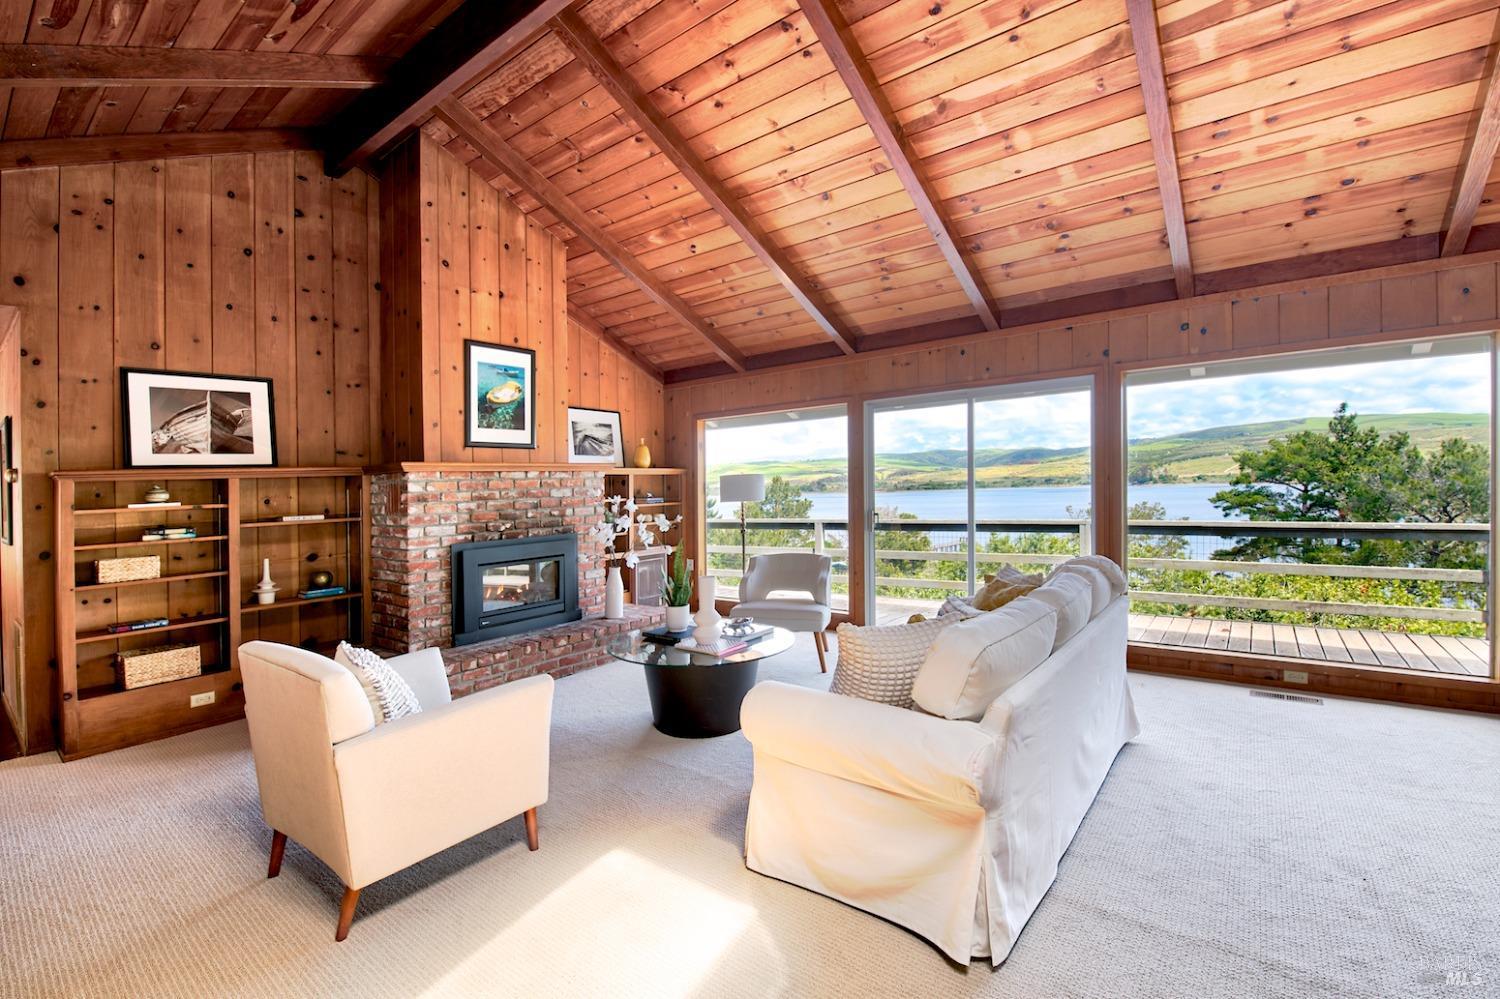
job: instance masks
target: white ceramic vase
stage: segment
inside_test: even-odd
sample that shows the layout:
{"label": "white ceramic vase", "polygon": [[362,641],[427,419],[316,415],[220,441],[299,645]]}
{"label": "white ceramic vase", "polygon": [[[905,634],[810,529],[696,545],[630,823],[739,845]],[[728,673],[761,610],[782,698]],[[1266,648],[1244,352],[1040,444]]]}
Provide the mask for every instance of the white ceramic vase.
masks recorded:
{"label": "white ceramic vase", "polygon": [[716,592],[716,582],[712,576],[703,576],[698,579],[699,607],[694,619],[696,624],[693,637],[696,642],[703,644],[719,639],[722,617],[717,611],[714,596]]}
{"label": "white ceramic vase", "polygon": [[269,604],[274,603],[279,588],[272,579],[270,573],[270,559],[266,557],[263,561],[263,574],[257,585],[252,591],[258,604]]}
{"label": "white ceramic vase", "polygon": [[618,620],[624,618],[624,590],[622,576],[618,565],[610,565],[607,570],[605,600],[605,619]]}
{"label": "white ceramic vase", "polygon": [[692,613],[689,605],[673,606],[668,605],[666,609],[666,626],[667,630],[675,632],[686,630],[693,625]]}

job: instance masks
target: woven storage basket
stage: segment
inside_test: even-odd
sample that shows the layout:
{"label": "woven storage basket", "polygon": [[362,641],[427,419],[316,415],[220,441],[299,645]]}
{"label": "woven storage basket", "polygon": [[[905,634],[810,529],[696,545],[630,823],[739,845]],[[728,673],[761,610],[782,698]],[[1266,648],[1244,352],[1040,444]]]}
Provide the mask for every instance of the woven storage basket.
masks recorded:
{"label": "woven storage basket", "polygon": [[159,578],[161,574],[161,556],[144,556],[123,558],[101,559],[95,561],[96,581],[100,583],[114,583]]}
{"label": "woven storage basket", "polygon": [[123,688],[128,690],[201,674],[201,649],[192,643],[130,650],[119,653],[115,663]]}

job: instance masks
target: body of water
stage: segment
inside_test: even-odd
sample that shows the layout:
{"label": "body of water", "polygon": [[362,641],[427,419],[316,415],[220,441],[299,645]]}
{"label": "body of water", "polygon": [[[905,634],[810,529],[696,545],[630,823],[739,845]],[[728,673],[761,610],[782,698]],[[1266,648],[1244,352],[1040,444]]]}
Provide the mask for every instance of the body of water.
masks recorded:
{"label": "body of water", "polygon": [[[1082,511],[1091,504],[1091,489],[1087,486],[1041,486],[1037,487],[997,487],[976,489],[976,513],[980,519],[1038,519],[1067,518],[1069,506]],[[1223,483],[1182,483],[1132,486],[1129,491],[1129,502],[1155,502],[1164,506],[1168,519],[1215,520],[1224,519],[1220,511],[1209,502],[1210,497],[1225,487]],[[884,492],[877,493],[877,506],[914,515],[921,519],[967,519],[967,493],[963,489]],[[847,495],[843,493],[809,493],[813,518],[842,519],[849,515]],[[725,504],[725,516],[734,516],[734,504]]]}

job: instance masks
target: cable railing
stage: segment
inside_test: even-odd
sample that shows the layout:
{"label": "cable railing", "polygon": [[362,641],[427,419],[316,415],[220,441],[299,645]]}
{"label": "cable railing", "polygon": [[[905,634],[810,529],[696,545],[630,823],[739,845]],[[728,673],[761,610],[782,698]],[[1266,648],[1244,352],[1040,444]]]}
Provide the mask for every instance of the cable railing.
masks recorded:
{"label": "cable railing", "polygon": [[[1128,558],[1134,607],[1159,608],[1155,613],[1191,612],[1213,617],[1374,618],[1464,626],[1460,632],[1481,634],[1487,619],[1485,570],[1406,564],[1352,564],[1346,561],[1301,561],[1282,555],[1270,558],[1240,559],[1222,557],[1221,548],[1258,538],[1346,546],[1366,541],[1425,546],[1478,545],[1488,552],[1489,524],[1375,523],[1206,520],[1133,520],[1127,524],[1132,549]],[[970,592],[967,521],[901,518],[872,522],[877,537],[875,584],[877,597],[940,602],[947,595]],[[1007,519],[977,521],[972,558],[976,580],[991,566],[1008,565],[1039,570],[1092,550],[1091,522],[1072,518]],[[834,557],[834,587],[847,595],[848,520],[814,518],[749,519],[749,555],[782,551],[819,551]],[[735,543],[709,544],[710,573],[720,581],[719,595],[732,598],[739,579],[738,520],[714,519],[709,529],[734,533]],[[1302,580],[1303,589],[1322,585],[1328,592],[1291,593],[1299,584],[1287,580]],[[783,534],[778,544],[759,543],[769,531]]]}

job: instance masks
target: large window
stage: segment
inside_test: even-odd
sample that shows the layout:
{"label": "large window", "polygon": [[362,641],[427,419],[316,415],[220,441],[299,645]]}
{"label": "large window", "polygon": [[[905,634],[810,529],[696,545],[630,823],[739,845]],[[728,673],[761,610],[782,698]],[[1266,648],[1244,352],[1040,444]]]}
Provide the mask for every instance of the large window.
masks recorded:
{"label": "large window", "polygon": [[722,599],[736,599],[742,570],[740,503],[721,501],[720,480],[724,475],[759,474],[765,478],[764,499],[744,504],[746,555],[783,551],[819,551],[833,558],[833,609],[848,610],[848,437],[845,407],[834,406],[711,420],[704,423],[705,511],[708,561]]}
{"label": "large window", "polygon": [[1491,371],[1488,336],[1335,351],[1136,373],[1127,378],[1129,568],[1133,592],[1132,637],[1139,642],[1489,676],[1486,572],[1489,566]]}
{"label": "large window", "polygon": [[868,522],[872,527],[867,553],[875,569],[870,620],[895,624],[915,613],[933,614],[949,595],[974,593],[986,575],[1005,563],[1036,572],[1091,548],[1091,385],[1088,379],[1068,379],[953,394],[930,395],[870,404],[867,415]]}

